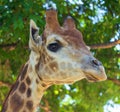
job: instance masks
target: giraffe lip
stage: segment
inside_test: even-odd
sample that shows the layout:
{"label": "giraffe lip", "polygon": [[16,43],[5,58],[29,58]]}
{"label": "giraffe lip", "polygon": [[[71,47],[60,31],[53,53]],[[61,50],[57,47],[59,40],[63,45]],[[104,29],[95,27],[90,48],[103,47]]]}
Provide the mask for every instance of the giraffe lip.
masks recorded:
{"label": "giraffe lip", "polygon": [[95,77],[91,76],[87,76],[87,80],[90,82],[98,82],[100,80]]}
{"label": "giraffe lip", "polygon": [[85,73],[86,75],[86,79],[90,82],[98,82],[99,80],[99,79],[91,74]]}

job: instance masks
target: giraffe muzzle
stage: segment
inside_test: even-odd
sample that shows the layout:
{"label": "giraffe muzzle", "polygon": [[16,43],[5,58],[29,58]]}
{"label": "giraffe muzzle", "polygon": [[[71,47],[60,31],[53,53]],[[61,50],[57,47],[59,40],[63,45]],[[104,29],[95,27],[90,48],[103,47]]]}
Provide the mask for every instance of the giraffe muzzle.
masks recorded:
{"label": "giraffe muzzle", "polygon": [[88,61],[87,67],[86,65],[84,70],[83,70],[87,80],[90,82],[97,82],[106,80],[107,78],[104,67],[103,67],[102,63],[93,57],[91,58],[90,58],[86,61]]}

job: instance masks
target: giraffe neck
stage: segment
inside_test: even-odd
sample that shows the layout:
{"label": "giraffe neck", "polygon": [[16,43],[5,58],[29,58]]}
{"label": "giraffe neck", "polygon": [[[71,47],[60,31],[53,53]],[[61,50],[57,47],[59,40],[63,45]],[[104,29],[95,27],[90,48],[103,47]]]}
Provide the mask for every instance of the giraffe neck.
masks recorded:
{"label": "giraffe neck", "polygon": [[42,82],[36,73],[33,71],[31,66],[27,63],[26,63],[22,69],[22,70],[15,84],[13,85],[12,89],[11,89],[9,94],[4,103],[3,107],[2,112],[16,112],[17,109],[17,112],[35,112],[36,109],[39,104],[40,101],[42,97],[44,92],[47,88],[47,86],[42,83]]}

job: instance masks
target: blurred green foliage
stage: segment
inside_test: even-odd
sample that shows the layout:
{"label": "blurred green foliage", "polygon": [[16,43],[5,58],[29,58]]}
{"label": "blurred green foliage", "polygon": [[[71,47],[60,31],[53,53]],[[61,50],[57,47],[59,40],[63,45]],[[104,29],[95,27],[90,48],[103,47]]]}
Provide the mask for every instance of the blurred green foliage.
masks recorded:
{"label": "blurred green foliage", "polygon": [[[25,63],[28,60],[29,54],[28,44],[29,36],[29,23],[30,19],[32,19],[37,22],[37,23],[40,28],[41,34],[44,29],[45,23],[45,8],[44,8],[46,1],[44,0],[0,0],[0,81],[8,84],[9,85],[14,83],[19,72],[21,65]],[[105,66],[106,72],[108,77],[115,80],[108,80],[103,82],[95,83],[90,83],[85,80],[80,81],[72,85],[54,86],[50,87],[45,94],[41,104],[44,105],[45,103],[44,98],[49,102],[50,110],[53,112],[103,112],[103,107],[109,100],[113,100],[116,103],[120,103],[120,61],[120,50],[115,47],[107,49],[102,49],[92,50],[92,51],[98,59],[102,61],[103,65]],[[70,2],[66,0],[51,0],[56,4],[58,11],[58,18],[62,26],[64,18],[68,15],[70,15],[74,18],[77,28],[83,33],[84,39],[87,45],[91,45],[96,44],[109,42],[112,40],[120,39],[120,1],[118,0],[73,0]],[[5,98],[10,88],[7,86],[0,84],[0,109]],[[117,80],[119,83],[114,82]],[[41,112],[45,111],[41,109]]]}

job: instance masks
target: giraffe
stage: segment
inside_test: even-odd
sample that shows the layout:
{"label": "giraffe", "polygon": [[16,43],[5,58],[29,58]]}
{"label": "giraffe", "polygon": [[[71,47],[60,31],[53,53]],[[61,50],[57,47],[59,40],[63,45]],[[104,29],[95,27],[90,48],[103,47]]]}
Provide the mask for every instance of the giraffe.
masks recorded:
{"label": "giraffe", "polygon": [[31,53],[30,54],[29,59],[22,68],[18,77],[15,83],[12,87],[3,105],[2,112],[35,112],[38,105],[44,93],[47,89],[49,87],[55,84],[72,84],[75,82],[85,78],[86,79],[90,82],[95,82],[102,81],[106,80],[107,77],[103,66],[101,62],[96,59],[92,54],[83,40],[82,33],[78,31],[76,27],[73,19],[69,15],[65,20],[63,26],[60,26],[60,25],[57,18],[57,11],[52,9],[46,11],[46,25],[44,30],[42,34],[40,36],[39,33],[39,29],[35,22],[32,20],[30,20],[30,29],[29,48],[31,49]]}

